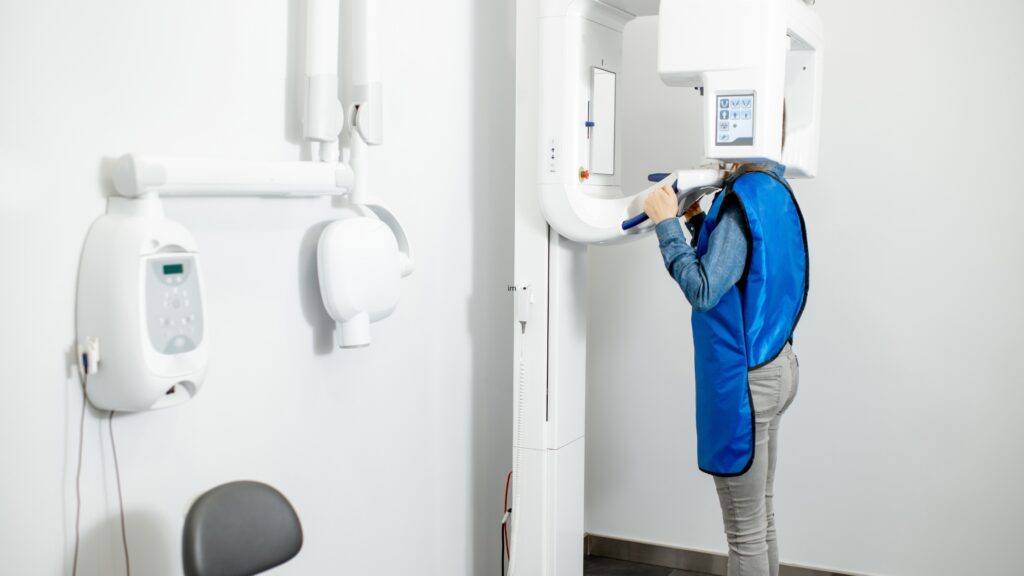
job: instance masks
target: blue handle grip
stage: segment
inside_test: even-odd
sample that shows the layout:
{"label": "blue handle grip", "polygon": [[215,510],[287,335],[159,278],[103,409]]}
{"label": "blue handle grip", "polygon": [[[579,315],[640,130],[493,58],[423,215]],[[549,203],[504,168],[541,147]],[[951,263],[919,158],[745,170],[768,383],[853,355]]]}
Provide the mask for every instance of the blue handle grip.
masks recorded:
{"label": "blue handle grip", "polygon": [[644,213],[639,214],[622,222],[622,230],[627,231],[641,224],[649,219],[648,215]]}
{"label": "blue handle grip", "polygon": [[[622,222],[622,230],[627,231],[641,224],[649,219],[648,215],[645,213],[641,213]],[[670,176],[670,173],[654,173],[648,175],[648,181],[656,183],[661,181]],[[677,181],[672,184],[673,191],[678,194]]]}

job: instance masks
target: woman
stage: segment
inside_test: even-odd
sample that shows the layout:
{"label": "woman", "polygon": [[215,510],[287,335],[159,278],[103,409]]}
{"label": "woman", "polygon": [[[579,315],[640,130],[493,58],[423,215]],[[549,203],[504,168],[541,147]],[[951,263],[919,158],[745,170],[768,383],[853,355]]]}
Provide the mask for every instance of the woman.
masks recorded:
{"label": "woman", "polygon": [[655,223],[665,265],[693,307],[692,323],[694,335],[697,404],[698,460],[701,470],[714,475],[729,546],[728,576],[777,576],[779,561],[773,509],[773,483],[778,450],[778,422],[796,396],[799,371],[791,337],[805,306],[808,283],[808,261],[804,223],[795,199],[783,176],[785,168],[777,163],[741,166],[730,176],[705,217],[697,203],[683,214],[695,242],[687,244],[678,219],[676,197],[666,186],[649,194],[644,210]]}

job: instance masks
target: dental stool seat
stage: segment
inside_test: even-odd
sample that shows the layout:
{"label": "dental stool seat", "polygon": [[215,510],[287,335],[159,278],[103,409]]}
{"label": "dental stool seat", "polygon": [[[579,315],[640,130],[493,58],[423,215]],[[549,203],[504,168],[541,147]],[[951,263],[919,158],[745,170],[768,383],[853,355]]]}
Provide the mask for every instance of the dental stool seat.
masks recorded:
{"label": "dental stool seat", "polygon": [[293,507],[279,491],[268,485],[251,481],[239,481],[221,485],[206,492],[193,503],[187,515],[183,532],[183,563],[185,576],[250,576],[263,572],[288,561],[300,551],[303,541],[301,524]]}

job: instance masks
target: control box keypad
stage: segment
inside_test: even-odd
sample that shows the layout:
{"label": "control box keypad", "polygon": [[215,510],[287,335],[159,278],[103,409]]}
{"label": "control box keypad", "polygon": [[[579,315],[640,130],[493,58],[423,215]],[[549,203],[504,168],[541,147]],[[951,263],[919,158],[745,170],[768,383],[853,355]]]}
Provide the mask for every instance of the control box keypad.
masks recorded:
{"label": "control box keypad", "polygon": [[144,264],[146,325],[150,343],[157,352],[170,355],[188,352],[197,348],[202,342],[204,326],[203,308],[196,265],[197,254],[172,254],[148,257]]}

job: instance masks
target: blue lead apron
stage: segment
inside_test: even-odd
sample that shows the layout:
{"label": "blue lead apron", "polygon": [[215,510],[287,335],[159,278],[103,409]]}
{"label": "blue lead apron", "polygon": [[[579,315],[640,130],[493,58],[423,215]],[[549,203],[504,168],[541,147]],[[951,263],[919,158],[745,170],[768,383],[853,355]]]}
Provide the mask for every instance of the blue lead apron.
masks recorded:
{"label": "blue lead apron", "polygon": [[725,202],[738,202],[745,216],[749,242],[746,268],[740,281],[726,292],[715,307],[705,312],[693,311],[692,322],[695,355],[698,461],[701,471],[717,476],[736,476],[744,474],[752,465],[754,456],[754,413],[748,380],[748,372],[774,360],[790,340],[804,308],[808,289],[809,263],[805,227],[799,207],[789,185],[770,171],[752,170],[732,178],[714,200],[698,236],[696,252],[700,258],[707,253],[710,238]]}

